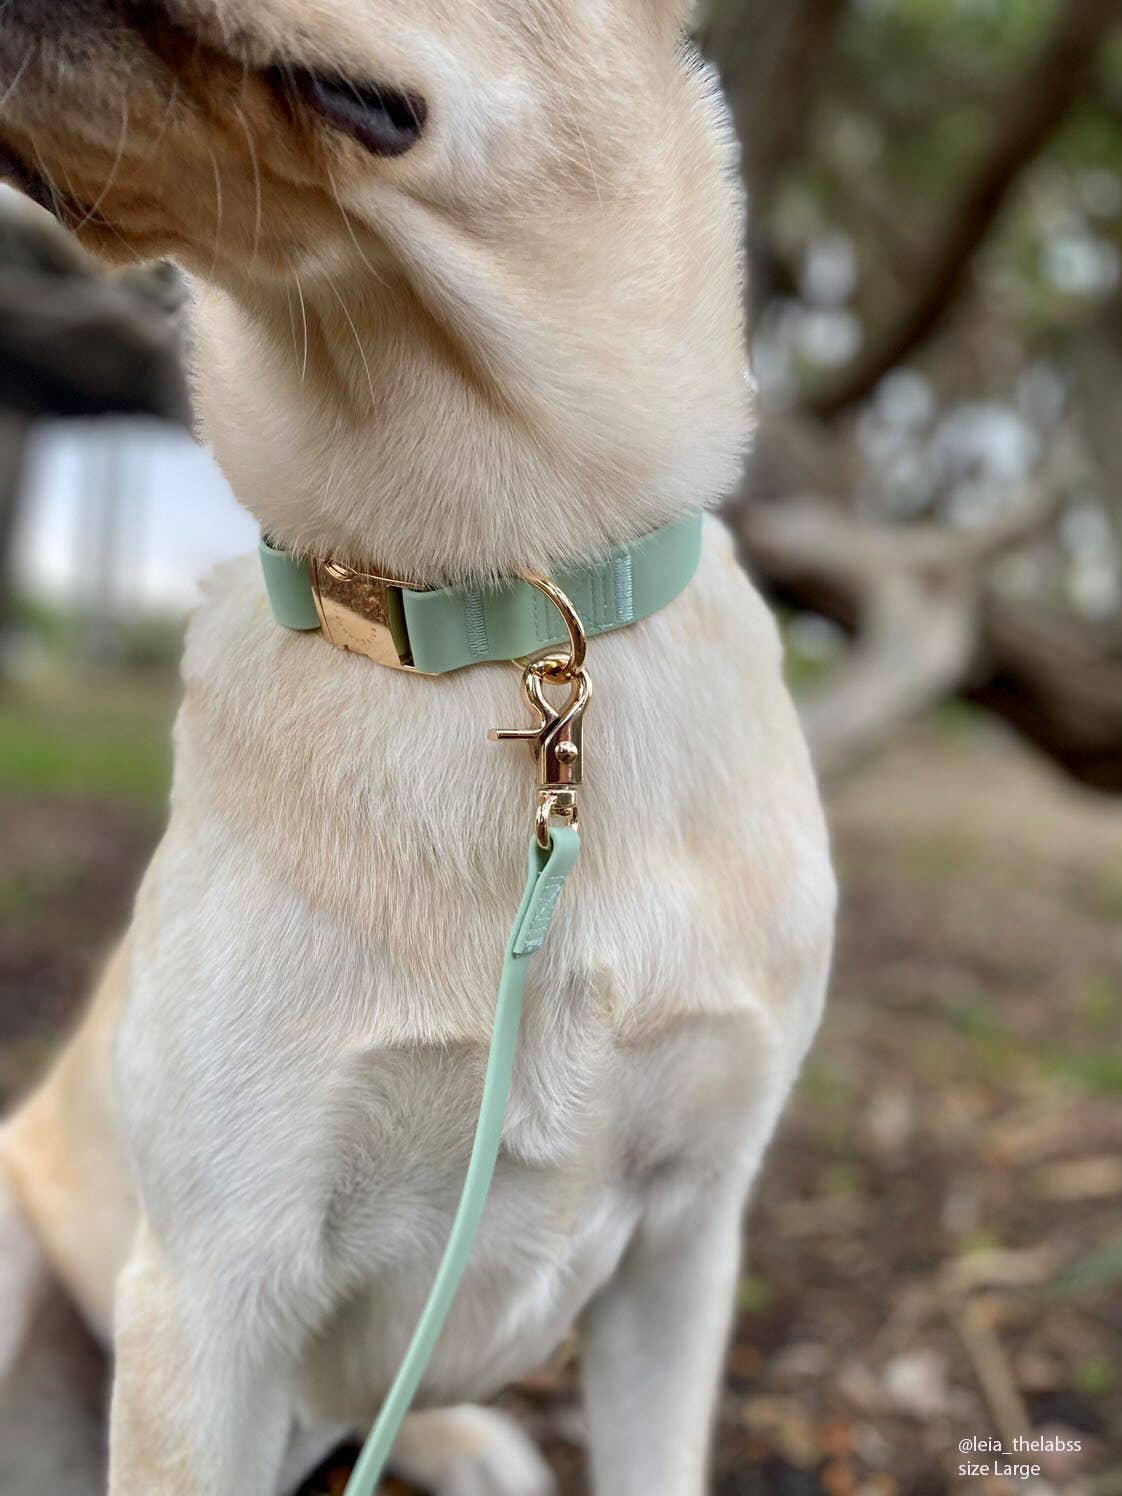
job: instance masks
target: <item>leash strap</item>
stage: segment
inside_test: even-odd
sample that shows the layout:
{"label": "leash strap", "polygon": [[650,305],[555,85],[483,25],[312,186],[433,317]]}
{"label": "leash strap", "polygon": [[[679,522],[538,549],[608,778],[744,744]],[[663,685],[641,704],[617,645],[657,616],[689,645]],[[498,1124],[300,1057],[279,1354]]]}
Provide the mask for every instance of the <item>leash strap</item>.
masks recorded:
{"label": "leash strap", "polygon": [[549,845],[543,848],[536,837],[531,842],[527,885],[505,954],[480,1115],[467,1174],[451,1235],[433,1287],[407,1354],[345,1491],[345,1496],[375,1496],[401,1427],[430,1362],[467,1267],[493,1179],[500,1150],[504,1120],[510,1096],[527,980],[533,956],[542,948],[567,879],[579,856],[580,835],[574,826],[553,827]]}

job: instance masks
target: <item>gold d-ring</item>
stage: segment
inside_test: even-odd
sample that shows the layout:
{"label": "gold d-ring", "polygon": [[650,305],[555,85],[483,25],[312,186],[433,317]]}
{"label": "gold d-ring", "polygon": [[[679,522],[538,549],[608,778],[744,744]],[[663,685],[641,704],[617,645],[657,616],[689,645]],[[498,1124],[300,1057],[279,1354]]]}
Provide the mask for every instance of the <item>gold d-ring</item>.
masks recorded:
{"label": "gold d-ring", "polygon": [[561,616],[569,636],[570,654],[564,665],[548,672],[546,678],[559,683],[570,681],[582,673],[587,657],[587,636],[579,614],[569,597],[549,578],[538,572],[528,570],[521,573],[523,579],[549,599]]}

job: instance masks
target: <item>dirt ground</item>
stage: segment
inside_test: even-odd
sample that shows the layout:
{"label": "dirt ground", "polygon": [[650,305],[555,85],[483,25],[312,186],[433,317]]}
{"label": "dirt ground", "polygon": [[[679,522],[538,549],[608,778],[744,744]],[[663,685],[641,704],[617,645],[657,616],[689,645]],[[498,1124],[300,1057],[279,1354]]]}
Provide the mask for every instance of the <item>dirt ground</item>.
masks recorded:
{"label": "dirt ground", "polygon": [[[718,1427],[718,1496],[927,1496],[960,1491],[1066,1490],[1081,1496],[1122,1496],[1122,808],[1075,792],[1004,739],[964,719],[945,718],[910,737],[835,794],[832,815],[845,894],[831,1014],[769,1160],[748,1224],[748,1256]],[[151,809],[118,796],[8,788],[0,781],[0,1099],[12,1097],[41,1063],[126,912],[157,823]],[[506,1400],[543,1442],[569,1496],[582,1494],[582,1421],[575,1389],[575,1350],[571,1348]],[[1017,1454],[1015,1461],[1042,1467],[1029,1480],[958,1473],[960,1465],[994,1463],[993,1453],[959,1453],[959,1442],[975,1438],[1078,1440],[1078,1452]],[[348,1469],[341,1457],[307,1487],[307,1496],[341,1494]]]}

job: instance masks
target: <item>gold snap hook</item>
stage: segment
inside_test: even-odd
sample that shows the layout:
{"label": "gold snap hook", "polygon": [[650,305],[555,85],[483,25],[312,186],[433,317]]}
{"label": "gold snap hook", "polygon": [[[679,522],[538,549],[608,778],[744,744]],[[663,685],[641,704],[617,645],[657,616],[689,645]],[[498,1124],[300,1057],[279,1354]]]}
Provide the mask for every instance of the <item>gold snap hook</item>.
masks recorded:
{"label": "gold snap hook", "polygon": [[[527,743],[538,764],[538,793],[535,826],[538,843],[546,851],[551,843],[551,826],[556,822],[576,828],[579,816],[578,796],[583,778],[583,721],[592,694],[585,666],[587,655],[587,635],[574,604],[554,582],[535,573],[524,573],[524,579],[550,599],[566,624],[570,646],[568,655],[551,652],[520,663],[523,667],[523,693],[539,725],[522,729],[494,729],[489,735],[493,741],[518,741]],[[570,686],[569,696],[563,705],[555,705],[546,694],[546,685]]]}

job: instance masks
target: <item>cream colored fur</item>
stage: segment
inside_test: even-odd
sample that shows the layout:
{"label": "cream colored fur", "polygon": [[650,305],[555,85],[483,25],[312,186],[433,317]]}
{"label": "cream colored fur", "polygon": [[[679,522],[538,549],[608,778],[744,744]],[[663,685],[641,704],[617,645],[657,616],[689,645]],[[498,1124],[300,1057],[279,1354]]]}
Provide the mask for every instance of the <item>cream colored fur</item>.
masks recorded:
{"label": "cream colored fur", "polygon": [[[65,37],[44,33],[33,0],[0,11],[0,65],[25,72],[0,115],[0,141],[60,184],[66,214],[99,252],[174,253],[198,279],[198,399],[210,440],[240,495],[279,541],[438,580],[558,564],[720,497],[736,473],[747,430],[733,149],[711,79],[681,44],[670,0],[168,0],[169,19],[122,27],[110,0],[85,0]],[[220,569],[189,631],[170,826],[143,884],[133,924],[83,1028],[46,1083],[0,1135],[0,1419],[34,1352],[34,1296],[60,1284],[115,1353],[110,1496],[279,1496],[339,1435],[369,1425],[407,1343],[449,1230],[478,1104],[499,961],[519,892],[533,781],[529,759],[484,739],[519,716],[517,673],[498,665],[431,682],[388,672],[273,624],[253,560]],[[835,908],[826,836],[772,621],[710,519],[700,574],[686,595],[651,621],[593,644],[584,856],[533,976],[502,1163],[465,1287],[396,1453],[398,1467],[442,1496],[532,1496],[551,1487],[541,1459],[499,1415],[471,1407],[542,1361],[574,1324],[581,1330],[593,1480],[600,1496],[700,1496],[737,1272],[743,1202],[820,1016]],[[386,80],[424,94],[432,114],[423,140],[398,161],[375,159],[279,99],[261,71],[279,61]],[[58,1417],[80,1401],[60,1383]]]}

